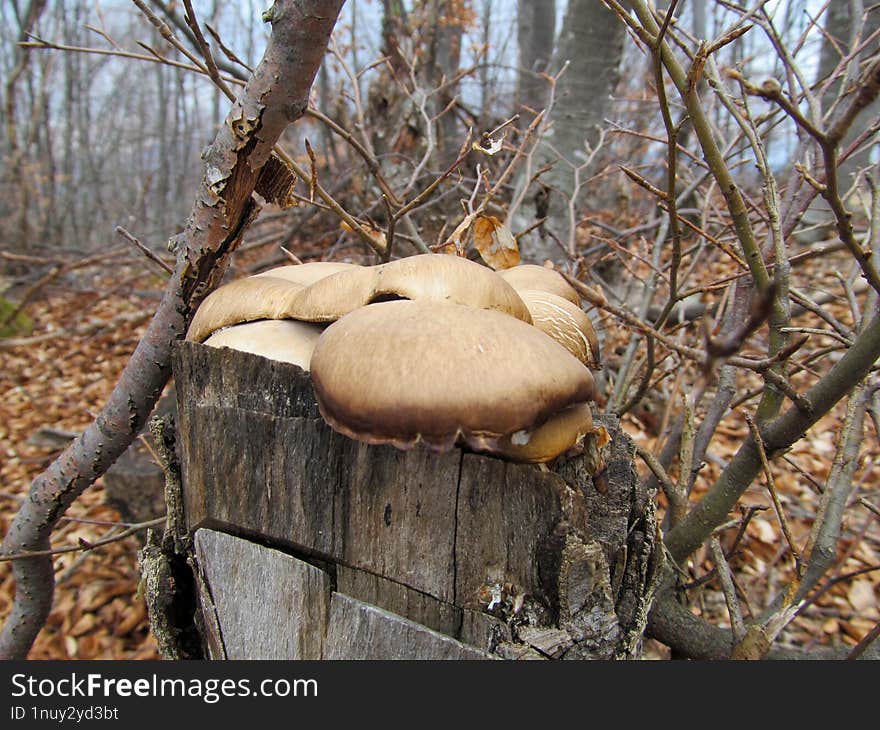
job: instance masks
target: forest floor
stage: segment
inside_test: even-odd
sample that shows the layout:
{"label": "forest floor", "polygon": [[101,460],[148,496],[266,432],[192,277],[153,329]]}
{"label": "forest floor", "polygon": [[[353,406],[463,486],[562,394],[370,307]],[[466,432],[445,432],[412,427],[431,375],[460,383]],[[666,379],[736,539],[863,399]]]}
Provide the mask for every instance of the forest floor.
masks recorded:
{"label": "forest floor", "polygon": [[[154,310],[161,287],[161,279],[135,270],[117,270],[46,288],[26,309],[33,331],[0,342],[0,535],[7,532],[11,519],[33,480],[60,451],[51,434],[77,433],[89,424],[110,393]],[[33,659],[158,659],[139,586],[137,556],[144,532],[95,548],[88,547],[125,529],[120,514],[107,503],[102,479],[74,502],[53,535],[53,548],[74,548],[55,557],[57,587],[53,609],[30,654]],[[880,570],[868,570],[880,563],[880,521],[865,509],[847,518],[838,560],[823,593],[788,628],[781,643],[808,647],[816,645],[854,646],[880,619],[877,600]],[[745,603],[746,618],[759,613],[765,603],[792,577],[793,565],[766,489],[757,481],[740,503],[764,508],[752,518],[731,562]],[[777,486],[796,544],[805,542],[820,498],[818,487],[828,475],[844,410],[839,406],[787,455],[800,470],[778,470]],[[737,411],[724,420],[695,493],[695,498],[738,448],[749,427]],[[880,504],[877,434],[869,424],[865,433],[871,441],[864,450],[853,497]],[[662,426],[656,413],[644,408],[625,418],[625,429],[643,446],[651,450]],[[727,622],[726,604],[715,580],[705,580],[693,589],[701,613],[720,624]],[[606,316],[592,313],[602,331],[606,363],[613,364],[628,335]],[[8,561],[0,564],[0,619],[5,619],[11,607],[14,583]],[[704,575],[712,566],[710,555],[697,555],[696,572]],[[649,654],[660,657],[664,653],[654,645]]]}
{"label": "forest floor", "polygon": [[[52,433],[78,433],[84,429],[103,405],[149,321],[156,302],[115,288],[119,281],[105,273],[88,282],[81,280],[76,287],[52,286],[25,311],[35,327],[30,334],[17,337],[21,345],[10,347],[0,339],[0,481],[0,532],[5,533],[32,480],[58,455],[60,445],[52,442]],[[137,555],[144,532],[97,548],[69,552],[55,556],[56,591],[53,609],[29,656],[42,659],[159,659],[148,624],[144,602],[140,594]],[[53,535],[52,548],[82,547],[122,531],[120,514],[106,503],[101,479],[70,506]],[[6,617],[11,605],[14,583],[9,562],[0,563],[0,616]]]}

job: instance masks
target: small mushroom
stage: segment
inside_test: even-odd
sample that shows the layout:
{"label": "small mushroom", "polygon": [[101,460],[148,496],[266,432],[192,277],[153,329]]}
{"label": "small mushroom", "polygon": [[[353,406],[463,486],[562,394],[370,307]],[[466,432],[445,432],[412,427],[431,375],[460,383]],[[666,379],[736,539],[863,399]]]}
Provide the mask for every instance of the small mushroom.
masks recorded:
{"label": "small mushroom", "polygon": [[203,343],[216,348],[225,347],[250,353],[278,361],[291,363],[308,372],[312,353],[323,330],[322,326],[287,320],[263,320],[234,325],[215,332]]}
{"label": "small mushroom", "polygon": [[494,271],[480,264],[458,256],[438,254],[423,254],[397,260],[378,268],[375,296],[396,295],[408,299],[423,299],[460,304],[479,309],[499,311],[530,323],[530,315],[514,288]]}
{"label": "small mushroom", "polygon": [[561,297],[545,291],[533,290],[522,290],[520,295],[530,312],[534,326],[540,329],[562,345],[583,363],[595,371],[602,368],[598,340],[592,323],[588,316],[580,307]]}
{"label": "small mushroom", "polygon": [[326,277],[339,272],[352,269],[363,268],[356,264],[341,262],[309,262],[304,264],[294,265],[286,265],[273,268],[255,275],[257,277],[263,277],[267,276],[284,279],[302,286],[308,286]]}
{"label": "small mushroom", "polygon": [[569,407],[552,416],[544,423],[530,430],[521,430],[503,437],[498,442],[496,447],[499,454],[511,460],[519,462],[538,463],[550,461],[567,452],[573,451],[580,447],[585,436],[594,432],[592,414],[588,403],[580,403]]}
{"label": "small mushroom", "polygon": [[193,318],[188,330],[186,340],[201,342],[218,329],[239,323],[266,319],[287,319],[293,298],[302,287],[287,280],[266,276],[239,279],[224,285],[211,292],[201,303]]}
{"label": "small mushroom", "polygon": [[[500,312],[441,302],[420,300],[383,302],[363,307],[345,316],[327,328],[319,340],[311,360],[311,375],[322,416],[334,429],[350,437],[373,444],[391,444],[404,450],[421,442],[440,452],[462,443],[476,450],[505,455],[513,446],[524,447],[539,435],[537,429],[568,407],[585,403],[594,397],[594,380],[589,370],[559,344],[538,329]],[[552,439],[540,436],[540,459],[552,458],[544,444]],[[574,444],[566,443],[559,454]]]}
{"label": "small mushroom", "polygon": [[377,267],[357,267],[329,275],[303,288],[293,297],[289,308],[292,316],[303,321],[326,323],[334,322],[341,317],[358,308],[370,303],[373,293]]}
{"label": "small mushroom", "polygon": [[580,297],[574,289],[562,276],[559,272],[549,268],[532,264],[524,264],[512,268],[500,270],[496,272],[503,278],[518,292],[526,290],[539,290],[549,292],[561,297],[580,307]]}
{"label": "small mushroom", "polygon": [[394,299],[429,300],[460,304],[479,309],[496,310],[529,323],[531,319],[528,310],[515,290],[495,272],[477,263],[455,256],[436,254],[422,254],[371,267],[358,267],[328,276],[303,289],[294,299],[295,318],[315,322],[331,322],[367,304]]}

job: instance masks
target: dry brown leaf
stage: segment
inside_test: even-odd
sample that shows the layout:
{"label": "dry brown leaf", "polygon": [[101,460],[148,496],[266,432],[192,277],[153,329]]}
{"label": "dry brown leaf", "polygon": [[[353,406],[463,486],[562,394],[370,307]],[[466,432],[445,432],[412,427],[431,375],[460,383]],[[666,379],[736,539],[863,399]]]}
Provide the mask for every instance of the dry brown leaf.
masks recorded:
{"label": "dry brown leaf", "polygon": [[461,255],[456,245],[453,241],[449,240],[443,244],[434,248],[434,252],[439,254],[450,255]]}
{"label": "dry brown leaf", "polygon": [[755,518],[749,524],[747,530],[747,534],[766,544],[770,544],[775,545],[778,540],[779,536],[777,532],[769,522],[760,518]]}
{"label": "dry brown leaf", "polygon": [[113,600],[116,597],[122,595],[132,595],[136,590],[136,585],[129,581],[114,581],[112,582],[100,582],[94,585],[86,587],[81,598],[80,605],[84,612],[96,610]]}
{"label": "dry brown leaf", "polygon": [[840,625],[845,635],[857,642],[861,640],[874,626],[874,622],[864,619],[858,618],[854,618],[848,621],[841,620]]}
{"label": "dry brown leaf", "polygon": [[93,629],[96,623],[95,615],[91,613],[86,613],[70,628],[69,632],[72,637],[79,637]]}
{"label": "dry brown leaf", "polygon": [[139,626],[142,622],[146,620],[146,610],[143,600],[134,600],[125,617],[115,626],[114,631],[115,635],[120,636],[124,636]]}
{"label": "dry brown leaf", "polygon": [[519,264],[520,256],[516,239],[507,226],[494,216],[480,216],[475,221],[473,227],[474,244],[483,260],[495,270],[510,268]]}
{"label": "dry brown leaf", "polygon": [[611,438],[609,432],[605,427],[600,425],[596,430],[597,438],[597,447],[601,449],[611,442]]}
{"label": "dry brown leaf", "polygon": [[[360,226],[374,243],[379,250],[384,251],[387,247],[387,239],[386,235],[383,231],[368,224],[360,223]],[[355,233],[354,228],[345,221],[340,221],[340,228],[345,231],[351,233]]]}
{"label": "dry brown leaf", "polygon": [[853,608],[860,614],[864,616],[876,617],[878,604],[871,581],[867,579],[862,578],[853,581],[848,592],[848,599]]}
{"label": "dry brown leaf", "polygon": [[99,642],[97,637],[93,634],[78,637],[77,656],[82,659],[93,659],[98,658]]}

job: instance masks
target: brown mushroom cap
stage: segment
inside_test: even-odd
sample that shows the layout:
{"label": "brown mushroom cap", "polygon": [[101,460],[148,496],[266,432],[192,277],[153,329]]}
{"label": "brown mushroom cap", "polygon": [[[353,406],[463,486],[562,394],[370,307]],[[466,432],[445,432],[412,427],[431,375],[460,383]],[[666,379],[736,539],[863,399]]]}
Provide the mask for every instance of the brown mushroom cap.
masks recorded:
{"label": "brown mushroom cap", "polygon": [[218,329],[235,324],[263,319],[283,319],[287,317],[293,298],[302,287],[289,281],[267,276],[240,279],[219,287],[208,295],[201,303],[193,318],[188,330],[186,340],[201,342]]}
{"label": "brown mushroom cap", "polygon": [[601,361],[598,340],[592,322],[583,310],[569,301],[549,292],[536,290],[522,290],[520,295],[530,312],[534,326],[540,329],[562,345],[583,363],[593,369],[601,369]]}
{"label": "brown mushroom cap", "polygon": [[337,431],[356,439],[375,444],[387,443],[406,449],[421,441],[440,452],[462,442],[477,450],[496,452],[499,438],[520,431],[533,429],[564,408],[593,399],[594,383],[590,371],[555,341],[536,328],[500,312],[476,309],[460,305],[420,300],[383,302],[364,307],[347,315],[326,329],[312,355],[311,372],[318,403],[325,420]]}
{"label": "brown mushroom cap", "polygon": [[492,269],[459,256],[436,254],[424,254],[393,261],[377,269],[376,296],[397,295],[407,299],[424,299],[454,303],[480,309],[499,311],[526,322],[530,322],[530,315],[514,288],[505,281]]}
{"label": "brown mushroom cap", "polygon": [[440,254],[422,254],[371,267],[358,267],[329,276],[303,289],[295,299],[295,313],[288,315],[305,321],[330,322],[370,303],[392,299],[427,300],[460,304],[479,309],[496,310],[530,323],[531,319],[528,310],[515,290],[495,272],[484,266],[460,257]]}
{"label": "brown mushroom cap", "polygon": [[335,321],[346,314],[369,303],[372,299],[377,267],[357,267],[327,276],[301,289],[292,300],[290,309],[293,317],[302,321],[327,323]]}
{"label": "brown mushroom cap", "polygon": [[255,275],[259,277],[269,276],[284,279],[303,286],[308,286],[319,280],[336,273],[352,269],[363,268],[356,264],[341,262],[309,262],[304,264],[294,265],[287,265],[273,268]]}
{"label": "brown mushroom cap", "polygon": [[237,350],[247,352],[274,360],[295,364],[308,372],[312,353],[323,330],[322,326],[287,320],[262,320],[239,324],[214,332],[203,344],[213,347],[227,347]]}
{"label": "brown mushroom cap", "polygon": [[500,455],[517,462],[539,463],[550,461],[574,448],[578,447],[585,436],[593,431],[593,420],[589,404],[583,403],[571,406],[552,416],[543,424],[531,430],[523,430],[503,437],[498,441],[497,450]]}
{"label": "brown mushroom cap", "polygon": [[532,264],[524,264],[496,272],[503,278],[518,292],[526,290],[539,290],[549,292],[561,297],[580,307],[580,297],[574,289],[562,276],[559,272],[549,268]]}

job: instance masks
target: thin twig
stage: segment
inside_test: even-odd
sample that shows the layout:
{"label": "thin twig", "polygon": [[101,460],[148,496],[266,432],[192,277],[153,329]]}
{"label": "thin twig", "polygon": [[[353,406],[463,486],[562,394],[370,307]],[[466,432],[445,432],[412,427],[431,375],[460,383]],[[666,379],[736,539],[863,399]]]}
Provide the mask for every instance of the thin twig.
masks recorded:
{"label": "thin twig", "polygon": [[132,525],[127,529],[110,537],[91,542],[81,539],[81,544],[41,551],[25,551],[3,555],[0,555],[0,563],[29,558],[52,556],[66,553],[91,550],[109,544],[120,541],[142,530],[161,525],[165,523],[167,517],[163,517]]}
{"label": "thin twig", "polygon": [[166,263],[137,238],[121,226],[117,226],[114,231],[126,240],[133,245],[150,260],[154,262],[170,275],[173,274],[173,268]]}
{"label": "thin twig", "polygon": [[880,508],[870,502],[864,498],[859,498],[859,503],[875,515],[875,516],[880,517]]}
{"label": "thin twig", "polygon": [[[678,486],[668,474],[659,461],[652,453],[637,443],[635,446],[636,453],[645,463],[656,477],[662,487],[671,507],[681,506],[682,495],[679,491]],[[686,509],[686,498],[684,506]]]}
{"label": "thin twig", "polygon": [[784,536],[795,561],[796,569],[800,575],[803,571],[803,562],[800,553],[795,544],[777,492],[774,479],[760,430],[754,420],[747,413],[745,417],[758,449],[765,475],[768,491],[770,495]]}
{"label": "thin twig", "polygon": [[718,538],[714,536],[710,538],[710,548],[715,564],[716,570],[728,608],[734,640],[738,642],[745,636],[746,630],[731,572]]}
{"label": "thin twig", "polygon": [[859,658],[878,637],[880,637],[880,620],[874,626],[858,643],[851,651],[846,658],[848,660],[854,660]]}

